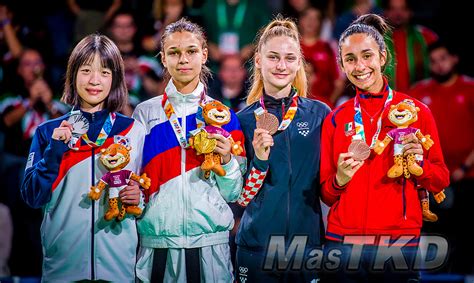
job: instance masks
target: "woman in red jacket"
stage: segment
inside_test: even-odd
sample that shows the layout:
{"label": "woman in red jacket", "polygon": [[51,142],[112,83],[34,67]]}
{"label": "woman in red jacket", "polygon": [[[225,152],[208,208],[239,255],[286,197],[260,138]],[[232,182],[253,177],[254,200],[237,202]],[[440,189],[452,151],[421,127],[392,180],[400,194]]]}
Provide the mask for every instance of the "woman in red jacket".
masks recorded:
{"label": "woman in red jacket", "polygon": [[[372,149],[378,140],[382,140],[391,129],[395,127],[388,119],[387,114],[390,106],[411,97],[391,89],[382,73],[389,62],[390,57],[383,37],[389,28],[382,18],[376,15],[371,14],[360,17],[350,25],[340,37],[338,51],[338,60],[341,68],[356,89],[356,96],[333,111],[326,119],[323,126],[321,168],[322,199],[330,207],[326,236],[328,249],[337,248],[342,251],[341,264],[336,274],[340,282],[356,282],[374,278],[378,282],[406,282],[410,279],[416,279],[419,275],[413,271],[413,259],[419,239],[422,222],[422,214],[416,186],[421,186],[434,193],[442,191],[449,184],[449,174],[443,159],[434,118],[429,109],[419,101],[415,101],[415,105],[420,108],[417,121],[411,125],[432,137],[434,144],[429,151],[424,151],[414,134],[407,135],[402,138],[404,155],[417,154],[424,172],[421,176],[408,178],[387,178],[387,172],[393,164],[392,145],[380,155],[375,154]],[[406,272],[398,272],[389,267],[382,267],[383,273],[372,273],[379,263],[375,262],[377,247],[401,245],[406,257]],[[355,248],[354,244],[365,244],[359,264],[349,257]],[[362,156],[364,152],[359,145],[357,150],[348,151],[351,143],[362,143],[368,155]]]}

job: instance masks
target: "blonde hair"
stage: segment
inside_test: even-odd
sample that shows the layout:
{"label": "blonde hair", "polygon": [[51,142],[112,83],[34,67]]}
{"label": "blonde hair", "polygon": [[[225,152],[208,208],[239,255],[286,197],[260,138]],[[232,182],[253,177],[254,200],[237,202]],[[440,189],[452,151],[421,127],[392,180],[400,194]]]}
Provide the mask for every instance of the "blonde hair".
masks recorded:
{"label": "blonde hair", "polygon": [[[300,38],[296,24],[290,18],[284,18],[280,15],[271,22],[259,32],[259,39],[257,45],[257,49],[254,56],[254,63],[256,54],[261,51],[263,45],[272,38],[280,36],[285,36],[291,38],[296,41],[298,47],[299,59],[301,62],[301,66],[297,72],[292,84],[297,90],[299,96],[306,97],[307,87],[307,80],[304,68],[305,64],[300,45]],[[264,88],[262,75],[260,70],[255,67],[255,64],[253,67],[252,81],[252,85],[246,100],[247,104],[251,104],[259,100],[263,93],[263,88]]]}

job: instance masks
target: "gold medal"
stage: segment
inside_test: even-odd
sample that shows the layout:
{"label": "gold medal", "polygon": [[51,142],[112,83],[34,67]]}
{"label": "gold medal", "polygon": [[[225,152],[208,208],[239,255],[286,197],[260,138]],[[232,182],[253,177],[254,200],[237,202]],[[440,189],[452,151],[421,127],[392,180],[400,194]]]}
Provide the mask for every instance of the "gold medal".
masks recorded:
{"label": "gold medal", "polygon": [[194,136],[194,147],[199,154],[205,154],[213,152],[216,147],[217,143],[216,139],[210,139],[208,138],[208,134],[206,131],[202,130]]}

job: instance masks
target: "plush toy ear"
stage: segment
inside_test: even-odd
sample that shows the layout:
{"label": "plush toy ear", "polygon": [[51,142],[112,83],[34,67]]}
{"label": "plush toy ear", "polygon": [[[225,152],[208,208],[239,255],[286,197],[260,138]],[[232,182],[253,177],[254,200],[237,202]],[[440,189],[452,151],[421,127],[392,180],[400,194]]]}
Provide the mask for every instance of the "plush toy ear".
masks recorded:
{"label": "plush toy ear", "polygon": [[132,149],[132,147],[130,146],[128,146],[125,148],[129,151],[133,150]]}
{"label": "plush toy ear", "polygon": [[104,148],[102,150],[101,148],[101,153],[103,153],[107,150]]}
{"label": "plush toy ear", "polygon": [[420,108],[419,107],[415,107],[415,109],[418,113],[420,110]]}
{"label": "plush toy ear", "polygon": [[396,105],[391,105],[391,109],[393,109],[397,107]]}

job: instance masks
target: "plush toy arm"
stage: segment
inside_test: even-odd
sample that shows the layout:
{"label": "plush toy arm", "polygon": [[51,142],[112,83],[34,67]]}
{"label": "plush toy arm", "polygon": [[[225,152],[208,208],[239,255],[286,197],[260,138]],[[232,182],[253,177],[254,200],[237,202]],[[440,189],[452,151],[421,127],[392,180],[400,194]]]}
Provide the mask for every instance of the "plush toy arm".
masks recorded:
{"label": "plush toy arm", "polygon": [[93,200],[97,200],[99,199],[102,192],[105,188],[107,184],[103,181],[101,179],[97,185],[98,186],[91,186],[90,191],[88,195],[89,198]]}
{"label": "plush toy arm", "polygon": [[379,155],[380,155],[392,140],[388,135],[381,141],[377,140],[373,149],[375,150],[373,151]]}
{"label": "plush toy arm", "polygon": [[136,173],[132,173],[130,179],[131,179],[135,181],[139,182],[140,186],[144,188],[145,189],[149,189],[149,188],[151,185],[151,179],[148,177],[147,177],[146,173],[144,173],[140,176],[135,174]]}
{"label": "plush toy arm", "polygon": [[443,202],[445,200],[446,196],[444,192],[444,190],[442,190],[442,191],[438,193],[433,195],[436,202],[439,203]]}
{"label": "plush toy arm", "polygon": [[429,150],[434,143],[430,135],[428,135],[424,136],[421,132],[421,131],[418,130],[416,133],[416,136],[420,141],[425,150]]}
{"label": "plush toy arm", "polygon": [[239,141],[235,142],[232,137],[230,137],[231,145],[231,152],[232,154],[237,156],[241,154],[243,151],[243,147],[242,149],[241,142]]}

